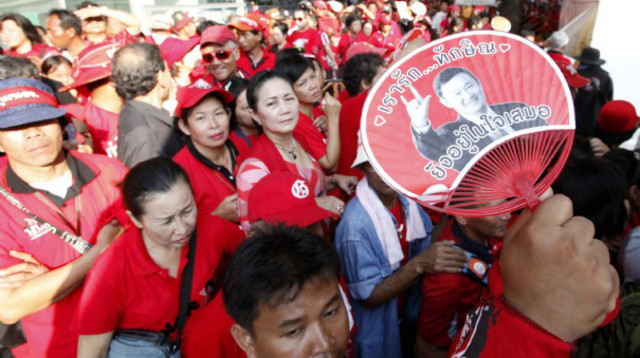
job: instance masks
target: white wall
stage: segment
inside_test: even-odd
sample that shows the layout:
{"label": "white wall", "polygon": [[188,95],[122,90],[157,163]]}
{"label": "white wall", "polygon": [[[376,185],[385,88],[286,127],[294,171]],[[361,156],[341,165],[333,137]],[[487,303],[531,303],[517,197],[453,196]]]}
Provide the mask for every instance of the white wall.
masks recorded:
{"label": "white wall", "polygon": [[640,31],[638,25],[638,14],[640,14],[640,1],[636,0],[600,0],[591,46],[600,50],[601,57],[607,61],[602,67],[610,73],[614,84],[614,99],[626,100],[634,104],[638,113],[640,114]]}

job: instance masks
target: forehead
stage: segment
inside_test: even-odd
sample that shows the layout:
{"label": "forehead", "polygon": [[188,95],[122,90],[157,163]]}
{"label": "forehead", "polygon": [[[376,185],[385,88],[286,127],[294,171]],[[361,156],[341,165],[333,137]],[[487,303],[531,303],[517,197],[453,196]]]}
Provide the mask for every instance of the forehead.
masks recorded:
{"label": "forehead", "polygon": [[48,17],[46,21],[46,26],[48,27],[52,27],[59,26],[60,22],[60,20],[57,15],[52,15]]}
{"label": "forehead", "polygon": [[[191,204],[193,197],[191,190],[187,182],[183,179],[178,179],[170,188],[170,189],[164,192],[156,192],[148,193],[144,199],[142,205],[142,210],[145,214],[144,215],[151,218],[163,218],[172,216],[181,211],[187,206]],[[169,203],[174,203],[171,205],[166,205]]]}
{"label": "forehead", "polygon": [[464,73],[459,73],[454,76],[448,81],[442,84],[443,91],[450,90],[454,90],[465,85],[470,82],[477,83],[476,79],[468,74],[463,72]]}
{"label": "forehead", "polygon": [[[275,96],[284,95],[290,93],[294,93],[291,85],[289,82],[279,78],[273,78],[264,82],[263,82],[258,90],[257,95],[258,99],[260,100]],[[273,96],[267,96],[271,94]]]}
{"label": "forehead", "polygon": [[224,45],[223,45],[212,43],[208,43],[204,44],[201,48],[202,53],[213,52],[223,49],[229,49],[233,47],[232,42],[228,42]]}
{"label": "forehead", "polygon": [[219,108],[224,107],[223,103],[217,98],[211,95],[210,95],[208,96],[207,96],[197,104],[194,107],[193,113],[200,111],[205,110],[210,110]]}
{"label": "forehead", "polygon": [[0,30],[2,30],[6,28],[15,28],[19,27],[15,21],[11,19],[6,19],[0,23]]}

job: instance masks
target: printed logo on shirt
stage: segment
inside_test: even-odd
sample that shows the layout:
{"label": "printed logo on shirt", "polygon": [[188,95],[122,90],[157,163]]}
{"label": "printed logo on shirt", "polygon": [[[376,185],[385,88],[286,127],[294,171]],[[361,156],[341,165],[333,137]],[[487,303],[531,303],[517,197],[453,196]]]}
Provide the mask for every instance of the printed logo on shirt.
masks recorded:
{"label": "printed logo on shirt", "polygon": [[309,188],[303,180],[296,180],[292,186],[291,191],[294,197],[301,199],[305,198],[309,196],[310,192]]}
{"label": "printed logo on shirt", "polygon": [[118,137],[116,136],[113,140],[109,140],[107,143],[107,147],[105,151],[108,157],[113,158],[117,158],[118,154],[117,153],[117,141]]}
{"label": "printed logo on shirt", "polygon": [[308,41],[308,39],[301,38],[299,39],[298,39],[293,42],[293,46],[300,49],[304,49],[306,44]]}
{"label": "printed logo on shirt", "polygon": [[484,276],[486,272],[486,264],[482,263],[484,262],[477,261],[473,263],[472,267],[472,271],[473,271],[480,277],[484,277]]}
{"label": "printed logo on shirt", "polygon": [[26,224],[24,231],[29,236],[32,241],[37,239],[48,233],[55,233],[55,228],[48,223],[39,224],[36,220],[29,218],[25,218]]}
{"label": "printed logo on shirt", "polygon": [[207,81],[202,78],[199,78],[192,86],[198,89],[210,89],[213,87]]}
{"label": "printed logo on shirt", "polygon": [[492,305],[488,306],[482,306],[467,314],[460,338],[455,350],[451,356],[453,358],[478,357],[484,348],[486,344],[489,329],[496,324],[496,320],[499,313],[494,311],[494,307]]}

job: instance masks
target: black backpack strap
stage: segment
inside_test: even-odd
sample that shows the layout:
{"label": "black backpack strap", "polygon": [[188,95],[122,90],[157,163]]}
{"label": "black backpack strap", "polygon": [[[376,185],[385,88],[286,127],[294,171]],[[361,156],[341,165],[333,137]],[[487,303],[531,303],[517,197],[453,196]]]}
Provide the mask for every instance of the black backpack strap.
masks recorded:
{"label": "black backpack strap", "polygon": [[180,295],[179,314],[177,320],[177,333],[176,340],[172,347],[172,352],[179,350],[181,339],[181,334],[190,310],[190,298],[191,294],[195,262],[196,242],[196,230],[194,229],[189,242],[189,251],[187,257],[188,261],[183,272],[180,291]]}

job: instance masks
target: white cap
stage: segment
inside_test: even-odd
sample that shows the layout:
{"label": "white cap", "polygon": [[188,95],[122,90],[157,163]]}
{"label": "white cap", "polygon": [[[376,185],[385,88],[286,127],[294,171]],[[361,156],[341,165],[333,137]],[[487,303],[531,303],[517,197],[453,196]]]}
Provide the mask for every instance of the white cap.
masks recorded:
{"label": "white cap", "polygon": [[565,46],[569,43],[569,38],[567,34],[563,31],[556,31],[552,33],[552,34],[549,38],[549,43],[551,48],[557,49],[561,48]]}
{"label": "white cap", "polygon": [[149,26],[150,29],[159,30],[171,30],[172,26],[172,20],[170,16],[162,14],[154,14],[156,15],[152,15],[151,20]]}
{"label": "white cap", "polygon": [[368,158],[363,146],[360,131],[358,131],[358,144],[356,157],[351,167],[354,168],[366,162],[369,162]]}

